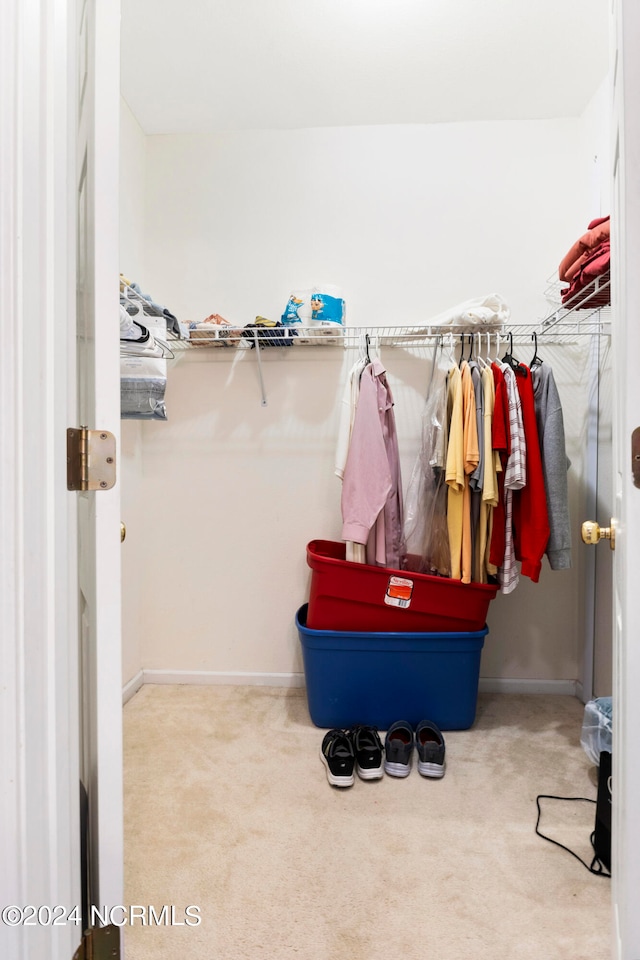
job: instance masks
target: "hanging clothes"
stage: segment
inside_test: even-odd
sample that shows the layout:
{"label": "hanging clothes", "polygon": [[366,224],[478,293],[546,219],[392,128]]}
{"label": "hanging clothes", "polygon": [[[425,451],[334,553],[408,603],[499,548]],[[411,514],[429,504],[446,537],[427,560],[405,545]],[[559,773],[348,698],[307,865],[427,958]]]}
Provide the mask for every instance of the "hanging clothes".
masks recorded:
{"label": "hanging clothes", "polygon": [[369,361],[364,357],[359,357],[349,371],[341,402],[334,472],[341,480],[343,479],[348,455],[360,388],[360,379],[363,371]]}
{"label": "hanging clothes", "polygon": [[364,369],[360,382],[360,388],[344,475],[342,492],[343,540],[367,545],[366,562],[399,569],[404,552],[402,486],[397,437],[392,395],[386,376],[386,371],[380,360],[376,359]]}
{"label": "hanging clothes", "polygon": [[447,524],[447,486],[445,478],[448,438],[447,407],[447,388],[448,364],[441,359],[441,344],[435,345],[422,419],[422,441],[407,489],[405,504],[405,544],[407,552],[407,567],[418,572],[450,577],[450,551]]}
{"label": "hanging clothes", "polygon": [[[344,476],[360,389],[360,381],[363,371],[370,361],[368,357],[363,354],[356,361],[350,369],[345,386],[341,404],[334,472],[342,480]],[[366,545],[347,540],[345,552],[345,559],[351,562],[366,563]]]}
{"label": "hanging clothes", "polygon": [[493,373],[490,367],[486,367],[482,372],[483,402],[483,430],[484,438],[483,445],[484,451],[482,481],[482,498],[480,509],[477,553],[478,557],[478,581],[484,583],[488,582],[489,566],[489,554],[495,509],[498,504],[498,472],[502,472],[499,452],[493,449],[492,440],[492,432],[495,404],[495,383]]}
{"label": "hanging clothes", "polygon": [[471,540],[472,562],[472,581],[477,582],[483,582],[484,560],[480,555],[480,533],[485,447],[484,424],[484,392],[481,369],[477,361],[471,360],[469,364],[474,390],[476,415],[476,428],[479,458],[477,466],[469,477],[469,485],[471,493]]}
{"label": "hanging clothes", "polygon": [[501,366],[507,390],[511,449],[505,470],[504,489],[505,523],[505,545],[503,562],[498,574],[502,593],[509,594],[517,587],[519,580],[513,535],[513,492],[523,488],[527,481],[526,462],[527,454],[521,403],[515,380],[515,373],[508,364],[504,363]]}
{"label": "hanging clothes", "polygon": [[449,428],[445,480],[448,486],[447,503],[447,524],[450,552],[450,560],[451,578],[462,579],[463,502],[465,481],[464,460],[464,426],[461,370],[455,365],[450,369],[448,380],[447,411]]}
{"label": "hanging clothes", "polygon": [[520,400],[526,447],[526,483],[513,497],[514,545],[516,558],[521,562],[521,574],[528,577],[534,582],[538,582],[541,568],[541,561],[547,546],[549,535],[549,528],[542,463],[534,405],[533,385],[529,368],[520,364],[514,375],[514,380]]}
{"label": "hanging clothes", "polygon": [[446,479],[448,485],[447,514],[451,561],[451,577],[466,583],[472,582],[471,494],[469,479],[479,463],[478,438],[474,388],[469,364],[464,360],[459,369],[453,366],[449,375],[449,408],[451,412],[447,458]]}
{"label": "hanging clothes", "polygon": [[492,446],[497,458],[496,462],[498,489],[498,501],[493,513],[493,522],[487,569],[490,575],[496,576],[504,560],[506,527],[504,489],[506,466],[511,453],[511,435],[509,417],[509,405],[505,380],[500,364],[495,362],[490,365],[495,387],[494,412],[492,424]]}
{"label": "hanging clothes", "polygon": [[535,411],[542,462],[549,527],[549,536],[546,553],[552,571],[571,568],[571,538],[568,502],[568,483],[567,472],[570,464],[566,454],[563,412],[552,369],[546,362],[537,362],[531,366]]}
{"label": "hanging clothes", "polygon": [[472,578],[472,530],[470,478],[478,466],[479,459],[478,436],[474,387],[470,368],[468,362],[464,361],[461,367],[461,374],[463,409],[464,486],[463,493],[463,515],[461,579],[463,583],[470,583]]}

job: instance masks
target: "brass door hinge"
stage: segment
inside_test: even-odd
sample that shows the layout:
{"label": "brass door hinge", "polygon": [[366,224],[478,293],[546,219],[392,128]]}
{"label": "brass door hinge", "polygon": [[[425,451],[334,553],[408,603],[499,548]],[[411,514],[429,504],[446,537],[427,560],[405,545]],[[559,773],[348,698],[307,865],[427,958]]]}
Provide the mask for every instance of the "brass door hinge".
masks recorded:
{"label": "brass door hinge", "polygon": [[74,954],[73,960],[120,960],[121,956],[120,945],[120,928],[114,924],[106,926],[90,928],[84,935],[80,945]]}
{"label": "brass door hinge", "polygon": [[90,430],[83,426],[79,428],[67,428],[67,490],[107,490],[112,488],[116,481],[116,444],[114,435],[107,430]]}

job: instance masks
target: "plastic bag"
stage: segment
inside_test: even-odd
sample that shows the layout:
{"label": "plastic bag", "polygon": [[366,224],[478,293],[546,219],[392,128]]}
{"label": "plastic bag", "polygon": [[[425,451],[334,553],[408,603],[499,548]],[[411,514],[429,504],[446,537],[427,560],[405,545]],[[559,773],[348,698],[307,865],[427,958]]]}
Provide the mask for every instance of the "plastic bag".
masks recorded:
{"label": "plastic bag", "polygon": [[454,332],[471,332],[495,330],[500,330],[510,319],[510,310],[506,302],[497,294],[491,294],[484,297],[470,299],[459,304],[428,320],[428,325],[441,327]]}
{"label": "plastic bag", "polygon": [[405,537],[407,553],[405,567],[417,572],[450,576],[450,552],[446,513],[447,501],[447,488],[445,477],[447,433],[446,429],[447,409],[447,365],[437,363],[440,347],[436,346],[429,385],[422,420],[422,444],[414,466],[405,499]]}
{"label": "plastic bag", "polygon": [[[133,319],[135,324],[146,336],[138,340],[128,339],[121,339],[120,375],[121,391],[121,419],[150,419],[167,420],[165,397],[167,378],[167,365],[162,345],[167,329],[167,323],[164,318],[152,317],[145,314],[138,314]],[[121,329],[126,325],[121,311]]]}
{"label": "plastic bag", "polygon": [[581,737],[581,743],[588,757],[596,765],[600,765],[600,752],[612,752],[612,697],[604,697],[589,701],[585,706]]}

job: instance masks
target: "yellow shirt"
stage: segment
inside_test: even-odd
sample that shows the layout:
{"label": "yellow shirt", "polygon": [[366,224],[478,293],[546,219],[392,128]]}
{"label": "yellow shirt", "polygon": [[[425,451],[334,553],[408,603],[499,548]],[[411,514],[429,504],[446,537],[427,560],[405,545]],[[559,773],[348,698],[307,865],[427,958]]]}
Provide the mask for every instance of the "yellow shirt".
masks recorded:
{"label": "yellow shirt", "polygon": [[451,578],[460,580],[462,575],[461,569],[463,518],[463,498],[465,481],[464,462],[464,447],[462,382],[461,371],[456,365],[449,370],[448,381],[448,401],[447,405],[449,425],[445,479],[448,486],[447,499],[447,523],[451,560]]}
{"label": "yellow shirt", "polygon": [[471,493],[469,485],[469,475],[477,468],[479,461],[479,451],[475,396],[473,382],[469,365],[465,360],[461,366],[462,403],[463,411],[463,443],[464,475],[462,525],[462,551],[461,578],[464,583],[471,583],[472,571],[471,501]]}

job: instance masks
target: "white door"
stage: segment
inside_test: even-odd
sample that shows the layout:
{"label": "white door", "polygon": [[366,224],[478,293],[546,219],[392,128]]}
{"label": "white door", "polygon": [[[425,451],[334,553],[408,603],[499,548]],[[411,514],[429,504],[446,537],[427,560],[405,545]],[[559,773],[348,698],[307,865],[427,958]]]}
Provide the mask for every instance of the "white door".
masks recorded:
{"label": "white door", "polygon": [[[119,441],[120,396],[119,392],[118,245],[119,91],[119,3],[99,3],[94,0],[77,0],[78,32],[77,137],[76,185],[77,189],[77,258],[76,365],[77,409],[75,426],[114,433]],[[112,489],[78,492],[78,567],[80,710],[80,774],[88,799],[88,886],[84,891],[88,903],[102,909],[123,903],[122,694],[120,626],[120,499],[118,482]]]}
{"label": "white door", "polygon": [[612,833],[614,956],[617,960],[640,960],[640,641],[640,490],[633,485],[631,439],[633,430],[640,425],[640,194],[640,126],[637,109],[640,96],[640,58],[637,51],[640,38],[640,6],[636,0],[615,0],[613,35],[613,136],[612,283],[614,311],[612,328],[614,399],[614,505],[616,536],[614,559],[614,734],[612,779],[613,811]]}

